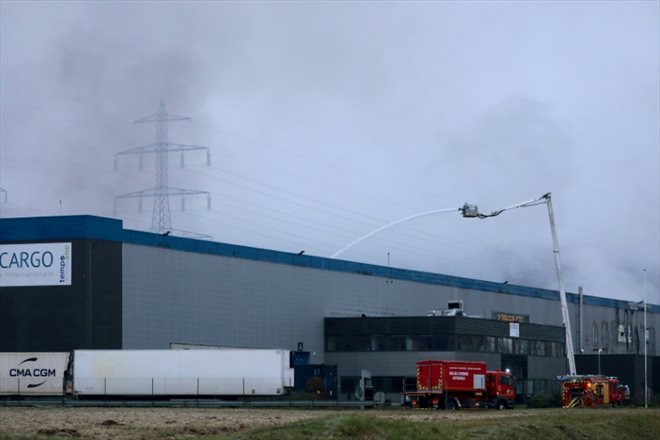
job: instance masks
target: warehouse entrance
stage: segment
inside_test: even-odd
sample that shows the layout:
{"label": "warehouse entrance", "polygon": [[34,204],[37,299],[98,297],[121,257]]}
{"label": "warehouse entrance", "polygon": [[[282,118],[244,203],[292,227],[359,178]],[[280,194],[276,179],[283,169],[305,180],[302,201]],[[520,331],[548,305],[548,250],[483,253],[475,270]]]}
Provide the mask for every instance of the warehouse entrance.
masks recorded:
{"label": "warehouse entrance", "polygon": [[501,370],[509,370],[517,380],[521,380],[526,379],[528,375],[527,370],[527,356],[523,355],[514,355],[502,354],[501,359]]}

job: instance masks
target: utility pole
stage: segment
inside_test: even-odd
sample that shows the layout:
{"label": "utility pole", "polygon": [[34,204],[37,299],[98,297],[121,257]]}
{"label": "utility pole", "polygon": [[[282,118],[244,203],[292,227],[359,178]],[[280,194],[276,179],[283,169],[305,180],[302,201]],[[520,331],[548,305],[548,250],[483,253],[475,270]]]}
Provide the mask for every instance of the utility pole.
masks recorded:
{"label": "utility pole", "polygon": [[[210,166],[210,153],[207,147],[192,145],[177,144],[168,142],[168,122],[173,121],[191,121],[190,117],[171,114],[166,111],[165,103],[161,100],[158,113],[136,120],[135,123],[156,123],[156,139],[155,143],[122,151],[115,155],[115,171],[117,167],[117,160],[119,155],[140,155],[140,167],[142,167],[142,158],[144,154],[156,154],[156,183],[154,187],[120,195],[115,197],[114,210],[116,214],[117,202],[120,199],[137,198],[140,212],[142,207],[142,199],[147,198],[154,198],[151,231],[161,234],[169,234],[175,231],[172,227],[171,221],[169,196],[181,196],[181,211],[185,210],[184,196],[197,195],[207,195],[207,210],[211,209],[210,192],[180,188],[168,187],[168,153],[173,152],[181,152],[181,168],[184,164],[183,159],[183,151],[205,150],[207,154],[207,166]],[[180,230],[176,230],[184,235],[193,235],[199,237],[208,237],[199,234],[195,234]]]}
{"label": "utility pole", "polygon": [[601,353],[608,351],[604,348],[598,347],[599,348],[594,348],[593,351],[597,352],[598,360],[598,375],[601,375]]}
{"label": "utility pole", "polygon": [[583,286],[578,286],[579,304],[579,347],[580,353],[584,353],[583,342]]}
{"label": "utility pole", "polygon": [[648,343],[647,338],[647,313],[646,284],[646,269],[643,269],[643,287],[644,321],[644,330],[643,334],[644,348],[644,390],[645,408],[648,408],[648,366],[647,347]]}

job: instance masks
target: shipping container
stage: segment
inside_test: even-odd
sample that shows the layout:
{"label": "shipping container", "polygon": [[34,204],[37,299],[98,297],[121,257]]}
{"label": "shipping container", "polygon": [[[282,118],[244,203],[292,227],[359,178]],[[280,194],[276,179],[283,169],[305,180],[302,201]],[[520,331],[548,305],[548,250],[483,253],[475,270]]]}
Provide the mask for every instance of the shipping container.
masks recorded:
{"label": "shipping container", "polygon": [[217,350],[75,350],[74,355],[74,393],[78,396],[92,395],[101,396],[254,396],[283,395],[294,383],[294,373],[289,364],[290,354],[288,350],[247,349],[221,349]]}
{"label": "shipping container", "polygon": [[59,396],[65,394],[67,372],[69,365],[70,354],[65,352],[5,352],[0,354],[0,395],[33,396]]}

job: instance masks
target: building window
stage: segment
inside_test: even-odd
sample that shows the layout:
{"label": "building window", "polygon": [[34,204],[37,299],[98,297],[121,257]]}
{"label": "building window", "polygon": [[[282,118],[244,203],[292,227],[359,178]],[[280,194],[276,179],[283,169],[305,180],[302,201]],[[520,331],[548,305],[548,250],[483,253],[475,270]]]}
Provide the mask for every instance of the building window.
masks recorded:
{"label": "building window", "polygon": [[438,351],[446,351],[455,350],[456,340],[456,336],[444,335],[438,334],[433,337],[432,349]]}
{"label": "building window", "polygon": [[525,354],[523,355],[529,354],[529,341],[524,339],[516,339],[512,342],[514,342],[514,353],[517,354]]}
{"label": "building window", "polygon": [[491,336],[487,336],[483,338],[485,347],[484,351],[487,352],[495,353],[497,350],[497,341],[496,337]]}
{"label": "building window", "polygon": [[489,336],[435,334],[437,335],[372,335],[326,336],[326,352],[346,352],[369,351],[379,352],[388,351],[454,351],[511,354],[541,356],[560,357],[564,356],[564,345],[560,342]]}
{"label": "building window", "polygon": [[511,338],[505,337],[499,337],[501,338],[497,338],[498,349],[497,351],[501,353],[508,354],[514,353],[513,352],[513,342]]}
{"label": "building window", "polygon": [[547,343],[548,347],[547,352],[548,356],[557,357],[563,357],[564,355],[564,348],[563,344],[555,342],[549,342]]}
{"label": "building window", "polygon": [[406,336],[406,351],[430,351],[432,346],[432,335],[419,335],[421,336],[414,335],[416,336]]}
{"label": "building window", "polygon": [[371,347],[371,339],[369,336],[359,335],[352,335],[350,336],[331,336],[327,337],[326,348],[327,352],[338,351],[370,351]]}
{"label": "building window", "polygon": [[[376,319],[370,320],[347,318],[344,323],[342,319],[327,318],[326,327],[325,348],[327,352],[439,352],[496,353],[504,355],[560,356],[564,349],[563,344],[565,333],[561,328],[548,328],[547,333],[535,328],[532,332],[544,340],[508,336],[510,323],[502,322],[474,321],[474,327],[470,327],[464,317],[460,319],[460,325],[453,325],[459,318],[410,319],[403,318],[399,320],[389,319]],[[596,337],[591,341],[597,344],[602,341],[598,338],[610,333],[609,322],[602,326],[601,321],[592,321],[594,325],[592,334]],[[521,327],[528,325],[522,322]]]}
{"label": "building window", "polygon": [[403,391],[403,387],[404,377],[398,376],[393,377],[373,377],[372,381],[375,392],[394,393],[400,393]]}
{"label": "building window", "polygon": [[531,354],[535,356],[546,356],[546,342],[537,340],[538,341],[530,341],[530,345],[532,346],[532,352]]}
{"label": "building window", "polygon": [[472,352],[479,351],[479,344],[478,337],[470,335],[459,335],[457,338],[458,343],[457,350],[460,351],[465,351]]}
{"label": "building window", "polygon": [[406,349],[406,338],[402,336],[392,335],[373,335],[371,338],[371,351],[401,351]]}

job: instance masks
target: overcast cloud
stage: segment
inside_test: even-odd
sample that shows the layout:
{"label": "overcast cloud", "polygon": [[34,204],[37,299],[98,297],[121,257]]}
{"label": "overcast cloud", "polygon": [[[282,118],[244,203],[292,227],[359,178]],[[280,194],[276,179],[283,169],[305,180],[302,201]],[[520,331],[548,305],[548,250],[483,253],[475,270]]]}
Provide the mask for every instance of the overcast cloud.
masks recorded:
{"label": "overcast cloud", "polygon": [[[132,121],[155,113],[162,98],[170,112],[194,118],[169,125],[169,141],[209,146],[213,159],[209,168],[203,152],[186,153],[186,167],[179,169],[179,154],[170,155],[169,185],[212,192],[212,210],[207,212],[205,197],[186,198],[186,211],[179,212],[179,200],[171,199],[173,227],[210,235],[217,241],[327,257],[357,238],[385,224],[421,212],[476,203],[484,213],[552,192],[567,289],[574,292],[582,284],[587,294],[631,300],[642,300],[642,270],[646,267],[648,301],[660,304],[660,2],[252,2],[0,2],[0,187],[6,190],[7,202],[0,198],[1,217],[91,214],[112,217],[114,196],[155,185],[154,157],[145,157],[142,171],[136,157],[120,156],[116,173],[113,168],[116,152],[154,142],[154,126]],[[550,230],[545,206],[511,210],[488,220],[466,220],[456,212],[424,217],[381,232],[340,255],[344,259],[509,283],[556,289]],[[151,224],[151,201],[145,200],[143,215],[131,201],[121,201],[117,214],[126,228],[148,230]]]}

